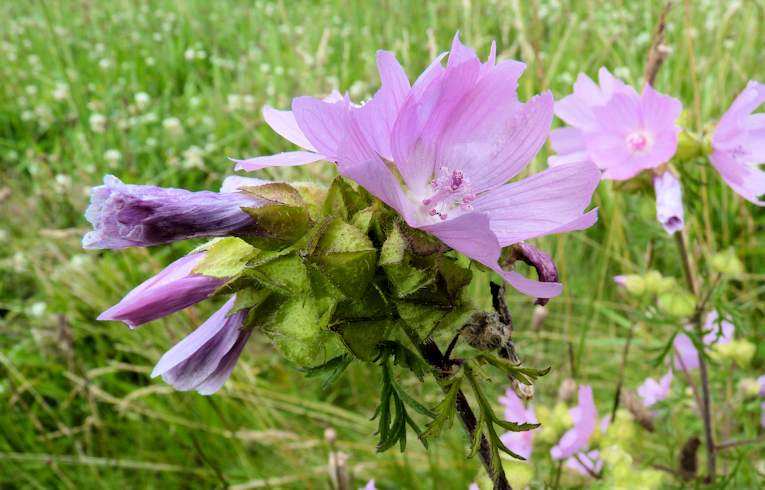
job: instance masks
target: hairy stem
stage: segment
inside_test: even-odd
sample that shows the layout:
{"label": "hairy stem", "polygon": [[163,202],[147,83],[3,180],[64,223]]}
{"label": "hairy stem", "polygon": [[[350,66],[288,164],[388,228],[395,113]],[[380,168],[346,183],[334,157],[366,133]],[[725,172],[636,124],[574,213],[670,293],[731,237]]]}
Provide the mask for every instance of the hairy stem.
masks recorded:
{"label": "hairy stem", "polygon": [[[432,339],[420,340],[416,332],[406,327],[406,334],[416,346],[427,363],[435,369],[434,376],[438,379],[443,379],[448,376],[447,372],[449,364],[437,345]],[[484,467],[494,483],[494,490],[512,490],[501,465],[495,468],[491,464],[491,451],[488,440],[482,434],[480,442],[479,454]],[[456,410],[464,427],[468,433],[471,441],[476,431],[481,429],[477,425],[477,420],[462,390],[458,391],[456,398]]]}

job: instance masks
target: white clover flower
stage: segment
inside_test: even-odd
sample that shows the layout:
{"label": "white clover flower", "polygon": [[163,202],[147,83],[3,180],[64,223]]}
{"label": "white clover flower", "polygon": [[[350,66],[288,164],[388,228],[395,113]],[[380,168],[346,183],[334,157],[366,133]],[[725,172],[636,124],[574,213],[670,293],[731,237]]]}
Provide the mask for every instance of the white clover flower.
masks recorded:
{"label": "white clover flower", "polygon": [[259,66],[261,73],[267,73],[269,72],[271,68],[270,64],[266,63],[261,63]]}
{"label": "white clover flower", "polygon": [[120,151],[116,149],[108,149],[103,156],[109,166],[109,167],[113,168],[117,166],[122,159],[122,155]]}
{"label": "white clover flower", "polygon": [[257,108],[256,103],[256,99],[254,96],[250,95],[244,95],[242,98],[242,102],[245,110],[251,112],[256,110]]}
{"label": "white clover flower", "polygon": [[112,67],[112,63],[108,58],[104,58],[100,60],[99,59],[98,66],[103,70],[107,70]]}
{"label": "white clover flower", "polygon": [[242,105],[242,97],[238,94],[229,94],[227,97],[227,106],[228,110],[233,112],[241,109]]}
{"label": "white clover flower", "polygon": [[30,84],[25,87],[25,92],[31,97],[33,97],[37,95],[38,90],[37,86],[33,85]]}
{"label": "white clover flower", "polygon": [[196,53],[195,52],[193,48],[189,48],[185,50],[184,54],[184,58],[189,61],[193,61],[195,58]]}
{"label": "white clover flower", "polygon": [[28,310],[28,313],[31,317],[40,318],[45,314],[47,307],[46,302],[36,302],[31,304]]}
{"label": "white clover flower", "polygon": [[204,159],[203,161],[204,152],[202,149],[196,146],[192,146],[182,152],[183,161],[181,166],[186,169],[191,169],[196,168],[200,169],[204,168]]}
{"label": "white clover flower", "polygon": [[163,128],[168,134],[177,136],[183,133],[183,127],[180,120],[175,117],[170,117],[163,120],[162,123]]}
{"label": "white clover flower", "polygon": [[38,123],[41,127],[46,128],[53,124],[55,120],[54,114],[50,108],[46,105],[41,105],[36,107],[34,112]]}
{"label": "white clover flower", "polygon": [[153,57],[150,56],[145,59],[145,64],[148,66],[154,66],[156,63],[156,61],[154,57]]}
{"label": "white clover flower", "polygon": [[630,78],[630,73],[629,68],[622,66],[614,68],[614,75],[618,78],[624,79],[625,80],[629,80]]}
{"label": "white clover flower", "polygon": [[89,124],[92,131],[98,133],[105,133],[107,120],[105,116],[99,113],[93,113],[89,118]]}
{"label": "white clover flower", "polygon": [[57,174],[54,178],[56,190],[60,192],[67,190],[71,185],[71,177],[66,174]]}
{"label": "white clover flower", "polygon": [[137,108],[142,111],[146,109],[151,101],[151,97],[147,93],[143,92],[137,92],[134,96],[134,100]]}
{"label": "white clover flower", "polygon": [[21,112],[20,116],[22,121],[27,122],[28,122],[34,119],[34,112],[30,110],[25,110]]}
{"label": "white clover flower", "polygon": [[201,104],[201,98],[197,96],[194,96],[189,99],[189,103],[190,107],[195,108],[200,106]]}
{"label": "white clover flower", "polygon": [[157,146],[158,142],[155,138],[150,137],[145,140],[145,143],[148,148],[154,148]]}
{"label": "white clover flower", "polygon": [[57,83],[52,92],[52,96],[54,100],[59,101],[65,100],[69,94],[69,90],[67,85],[63,83]]}

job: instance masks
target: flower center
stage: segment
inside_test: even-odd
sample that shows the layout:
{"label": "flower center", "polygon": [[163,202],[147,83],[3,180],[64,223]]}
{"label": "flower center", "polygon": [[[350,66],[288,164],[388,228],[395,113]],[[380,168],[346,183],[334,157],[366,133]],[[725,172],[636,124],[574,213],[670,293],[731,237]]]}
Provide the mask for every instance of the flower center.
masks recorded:
{"label": "flower center", "polygon": [[647,153],[651,148],[653,144],[653,139],[650,133],[643,130],[639,130],[629,134],[626,138],[626,143],[630,152],[641,155]]}
{"label": "flower center", "polygon": [[430,197],[423,200],[422,204],[428,209],[428,213],[432,216],[437,216],[442,220],[448,219],[448,212],[453,209],[458,207],[464,210],[468,210],[472,209],[471,202],[475,200],[476,196],[471,191],[471,187],[470,180],[465,177],[463,172],[459,169],[452,170],[447,167],[441,167],[438,177],[431,181],[431,186],[434,192]]}

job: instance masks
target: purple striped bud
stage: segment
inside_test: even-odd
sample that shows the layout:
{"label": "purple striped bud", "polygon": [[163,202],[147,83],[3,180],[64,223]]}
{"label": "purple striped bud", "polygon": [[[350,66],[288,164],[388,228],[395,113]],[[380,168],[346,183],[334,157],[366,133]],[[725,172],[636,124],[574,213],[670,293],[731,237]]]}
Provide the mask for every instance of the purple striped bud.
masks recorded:
{"label": "purple striped bud", "polygon": [[105,311],[99,316],[97,320],[113,320],[122,321],[132,328],[165,316],[190,306],[205,299],[214,293],[226,280],[192,273],[193,269],[205,258],[206,252],[199,252],[185,256],[170,264],[158,274],[144,282],[131,291],[117,304]]}
{"label": "purple striped bud", "polygon": [[261,207],[264,202],[241,193],[219,193],[207,191],[194,192],[181,189],[125,184],[116,177],[109,175],[104,178],[104,185],[96,187],[91,191],[91,202],[85,215],[95,229],[83,236],[83,247],[87,249],[116,249],[129,247],[158,245],[175,241],[201,237],[237,236],[243,237],[259,235],[258,227],[242,207]]}
{"label": "purple striped bud", "polygon": [[193,332],[164,354],[153,370],[151,377],[162,376],[164,380],[178,390],[185,391],[194,390],[203,395],[212,395],[223,385],[230,375],[251,333],[251,329],[242,328],[248,313],[247,309],[241,310],[229,316],[230,311],[234,305],[236,296],[234,294],[228,302]]}
{"label": "purple striped bud", "polygon": [[656,197],[656,215],[658,220],[668,234],[672,234],[683,229],[684,225],[684,211],[682,199],[682,190],[680,180],[669,170],[653,176],[653,181]]}

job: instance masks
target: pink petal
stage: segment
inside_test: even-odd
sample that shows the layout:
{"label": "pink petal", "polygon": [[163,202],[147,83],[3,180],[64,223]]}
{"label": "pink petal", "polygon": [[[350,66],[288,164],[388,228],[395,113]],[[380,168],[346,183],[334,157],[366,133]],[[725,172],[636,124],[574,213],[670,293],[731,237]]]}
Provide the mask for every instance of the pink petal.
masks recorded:
{"label": "pink petal", "polygon": [[498,262],[500,251],[500,247],[494,234],[490,228],[488,215],[473,212],[464,214],[455,218],[428,225],[418,227],[431,233],[452,248],[492,269],[499,269]]}
{"label": "pink petal", "polygon": [[477,199],[473,204],[475,210],[486,214],[490,217],[492,229],[502,247],[524,240],[545,235],[588,228],[597,220],[596,210],[583,215],[584,209],[591,203],[592,195],[600,180],[600,172],[594,164],[587,162],[554,167],[517,182],[505,185],[488,192]]}
{"label": "pink petal", "polygon": [[579,129],[572,127],[563,127],[552,130],[550,137],[551,146],[556,153],[560,154],[564,154],[576,152],[581,152],[586,150],[586,145],[583,133]]}
{"label": "pink petal", "polygon": [[236,163],[235,170],[254,171],[270,167],[297,166],[328,159],[327,157],[321,154],[305,151],[295,151],[291,152],[287,152],[241,160],[230,159]]}
{"label": "pink petal", "polygon": [[381,88],[369,102],[357,109],[357,121],[372,148],[385,159],[392,160],[390,144],[392,130],[400,109],[410,89],[409,82],[405,72],[392,54],[385,51],[379,51],[377,55],[377,62],[382,84]]}
{"label": "pink petal", "polygon": [[[643,127],[650,129],[655,134],[659,134],[663,132],[672,132],[676,128],[675,123],[682,111],[682,103],[676,98],[662,94],[656,91],[650,86],[646,86],[641,96],[640,105],[640,112]],[[676,132],[680,132],[678,127]]]}
{"label": "pink petal", "polygon": [[272,181],[235,175],[232,175],[225,178],[222,184],[220,191],[222,193],[231,193],[236,192],[243,187],[264,185],[272,182]]}
{"label": "pink petal", "polygon": [[475,60],[463,63],[457,67],[446,70],[436,79],[429,83],[421,95],[417,94],[416,85],[404,104],[394,125],[391,141],[391,152],[401,175],[410,188],[420,189],[427,185],[433,174],[435,162],[435,139],[440,133],[443,127],[449,122],[452,111],[476,81],[481,64]]}
{"label": "pink petal", "polygon": [[675,352],[674,369],[687,370],[695,369],[699,367],[699,362],[698,353],[691,339],[685,334],[680,333],[676,336],[673,344]]}
{"label": "pink petal", "polygon": [[469,60],[478,60],[476,53],[470,48],[462,44],[458,32],[454,36],[447,64],[447,69],[455,67]]}
{"label": "pink petal", "polygon": [[335,159],[339,143],[346,130],[347,119],[350,103],[347,99],[331,102],[327,102],[311,97],[299,97],[293,100],[292,109],[298,125],[306,137],[318,151],[331,160]]}
{"label": "pink petal", "polygon": [[341,165],[337,167],[342,175],[356,182],[376,197],[401,214],[406,219],[411,214],[410,209],[413,205],[404,195],[399,182],[378,156],[357,164]]}
{"label": "pink petal", "polygon": [[562,293],[563,285],[556,282],[542,282],[529,279],[515,271],[505,271],[498,268],[495,271],[503,277],[503,279],[521,293],[531,297],[540,298],[551,298],[559,296]]}
{"label": "pink petal", "polygon": [[316,151],[314,147],[308,140],[299,127],[292,111],[280,110],[275,109],[269,106],[264,106],[262,110],[262,114],[266,123],[277,133],[286,139],[300,147],[312,151]]}
{"label": "pink petal", "polygon": [[741,196],[754,204],[761,206],[765,206],[765,201],[759,199],[759,196],[765,194],[765,172],[756,168],[737,162],[735,157],[725,150],[716,150],[710,156],[710,161],[717,170],[728,185],[737,193]]}
{"label": "pink petal", "polygon": [[641,126],[640,112],[639,107],[640,101],[639,96],[635,93],[630,93],[618,92],[613,95],[606,105],[593,107],[593,112],[599,123],[599,126],[604,130],[617,135],[626,136],[631,132]]}
{"label": "pink petal", "polygon": [[567,154],[556,155],[552,155],[548,157],[548,166],[552,167],[564,165],[574,163],[579,163],[591,161],[589,153],[586,151],[580,151]]}
{"label": "pink petal", "polygon": [[612,75],[606,67],[601,67],[598,72],[599,79],[599,83],[603,97],[603,102],[608,101],[615,92],[622,90],[631,90],[631,87],[626,86],[623,82]]}

